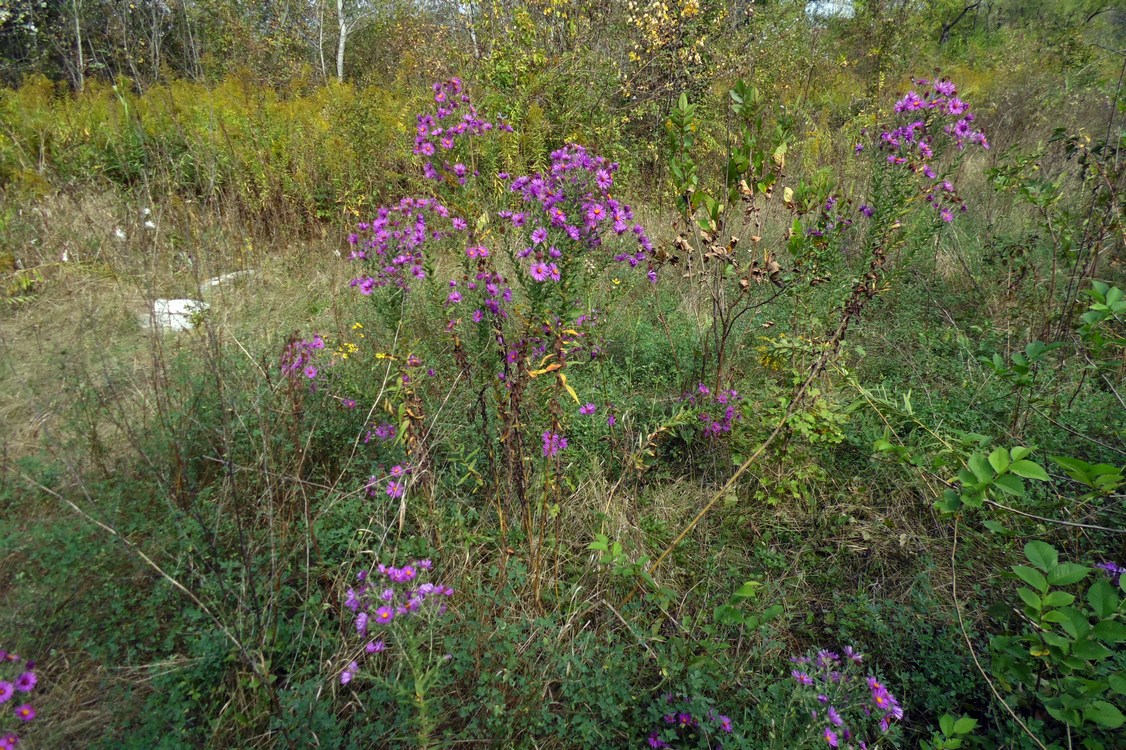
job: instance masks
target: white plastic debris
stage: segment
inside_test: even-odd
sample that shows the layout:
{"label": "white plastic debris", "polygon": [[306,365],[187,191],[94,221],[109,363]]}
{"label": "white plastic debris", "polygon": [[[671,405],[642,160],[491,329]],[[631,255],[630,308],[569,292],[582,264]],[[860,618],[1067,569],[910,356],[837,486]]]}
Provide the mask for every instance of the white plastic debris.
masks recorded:
{"label": "white plastic debris", "polygon": [[189,299],[156,299],[152,304],[152,312],[148,315],[142,315],[142,324],[146,327],[154,327],[161,330],[183,331],[192,329],[197,321],[197,316],[206,311],[210,306],[206,303],[201,301]]}
{"label": "white plastic debris", "polygon": [[242,280],[247,280],[254,277],[258,271],[254,269],[244,270],[229,272],[206,280],[200,283],[200,295],[205,297],[219,287],[223,285]]}
{"label": "white plastic debris", "polygon": [[156,227],[155,223],[150,220],[146,220],[144,223],[144,227],[149,230],[154,230]]}

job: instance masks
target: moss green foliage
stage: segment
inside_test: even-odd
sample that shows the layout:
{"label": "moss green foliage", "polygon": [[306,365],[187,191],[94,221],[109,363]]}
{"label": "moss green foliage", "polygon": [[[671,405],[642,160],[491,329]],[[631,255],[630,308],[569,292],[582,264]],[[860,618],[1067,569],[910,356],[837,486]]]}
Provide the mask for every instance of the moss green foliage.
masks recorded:
{"label": "moss green foliage", "polygon": [[[552,747],[826,747],[827,713],[810,719],[788,657],[853,646],[904,708],[880,747],[1117,748],[1126,710],[1126,544],[1126,290],[1124,11],[1093,0],[804,3],[659,0],[603,4],[567,0],[487,4],[340,3],[349,25],[340,81],[336,2],[0,3],[0,622],[0,647],[38,661],[37,719],[19,730],[27,747]],[[592,252],[559,259],[567,277],[558,289],[528,280],[521,231],[496,211],[513,205],[505,177],[543,172],[566,142],[617,162],[612,199],[629,202],[656,247],[636,271]],[[410,292],[353,290],[348,233],[403,196],[441,198],[512,283],[510,317],[472,327],[466,237],[449,233],[427,246],[426,279]],[[954,81],[992,147],[951,148],[912,170],[889,166],[878,137],[907,89],[928,90],[912,77]],[[481,117],[514,132],[473,141],[474,183],[464,190],[422,177],[414,116],[433,104],[430,82],[461,75]],[[447,610],[397,640],[372,623],[362,638],[347,600],[360,572],[430,558],[433,579],[454,588]],[[188,332],[148,330],[152,299],[198,297],[210,303]],[[283,367],[317,333],[316,378]],[[927,197],[965,207],[948,222]],[[813,6],[851,6],[851,15],[816,15]],[[404,496],[387,483],[405,465]],[[452,278],[468,301],[449,302]],[[568,446],[549,456],[552,432]]]}

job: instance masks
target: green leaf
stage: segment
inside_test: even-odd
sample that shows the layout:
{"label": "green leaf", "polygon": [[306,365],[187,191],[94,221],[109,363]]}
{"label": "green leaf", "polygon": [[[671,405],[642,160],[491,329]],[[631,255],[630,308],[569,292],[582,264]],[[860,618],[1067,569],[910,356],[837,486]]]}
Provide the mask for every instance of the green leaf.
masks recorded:
{"label": "green leaf", "polygon": [[1017,591],[1020,598],[1034,611],[1039,612],[1042,608],[1042,603],[1041,598],[1032,591],[1021,586]]}
{"label": "green leaf", "polygon": [[1119,621],[1106,619],[1099,622],[1092,629],[1092,635],[1100,640],[1109,643],[1120,643],[1126,641],[1126,625]]}
{"label": "green leaf", "polygon": [[1009,466],[1010,462],[1008,451],[1002,448],[997,448],[989,455],[988,460],[993,469],[999,474],[1004,473]]}
{"label": "green leaf", "polygon": [[1065,562],[1057,565],[1048,572],[1047,579],[1049,583],[1054,586],[1064,586],[1074,584],[1086,577],[1091,569],[1087,567],[1074,563],[1069,563]]}
{"label": "green leaf", "polygon": [[979,722],[969,717],[963,716],[954,724],[953,733],[963,735],[968,734],[974,730]]}
{"label": "green leaf", "polygon": [[1111,675],[1108,679],[1111,689],[1119,695],[1126,695],[1126,675],[1117,674],[1115,675]]}
{"label": "green leaf", "polygon": [[1071,607],[1052,610],[1044,615],[1043,620],[1059,624],[1071,637],[1076,639],[1085,636],[1090,629],[1086,616]]}
{"label": "green leaf", "polygon": [[939,511],[945,514],[951,514],[957,512],[962,506],[961,500],[957,493],[952,490],[948,489],[944,491],[943,498],[934,504]]}
{"label": "green leaf", "polygon": [[757,589],[762,586],[761,582],[751,580],[744,583],[732,596],[736,599],[746,599],[753,598],[757,593]]}
{"label": "green leaf", "polygon": [[1017,496],[1022,496],[1026,493],[1023,481],[1018,477],[1010,473],[1006,473],[997,477],[994,481],[994,486],[1009,494]]}
{"label": "green leaf", "polygon": [[715,622],[721,625],[737,625],[743,623],[743,616],[741,611],[736,607],[730,604],[722,604],[717,607],[714,613]]}
{"label": "green leaf", "polygon": [[1018,446],[1010,449],[1010,456],[1013,461],[1020,461],[1032,453],[1031,449],[1023,446]]}
{"label": "green leaf", "polygon": [[1110,617],[1117,609],[1119,604],[1119,597],[1107,580],[1100,579],[1088,589],[1087,600],[1096,615],[1102,618]]}
{"label": "green leaf", "polygon": [[1009,531],[1000,523],[990,519],[982,521],[983,526],[984,526],[991,531],[991,533],[1003,535],[1009,535]]}
{"label": "green leaf", "polygon": [[[1040,634],[1046,643],[1061,650],[1065,654],[1070,653],[1071,641],[1064,637],[1050,631],[1045,631]],[[1044,620],[1048,620],[1047,615]]]}
{"label": "green leaf", "polygon": [[1048,544],[1038,540],[1027,543],[1024,548],[1025,555],[1035,566],[1045,573],[1055,567],[1058,561],[1058,554],[1055,549]]}
{"label": "green leaf", "polygon": [[1034,462],[1026,460],[1013,461],[1009,468],[1010,471],[1022,477],[1042,481],[1050,481],[1050,477],[1040,465]]}
{"label": "green leaf", "polygon": [[1120,727],[1126,722],[1126,718],[1118,708],[1111,704],[1105,701],[1095,701],[1084,709],[1083,715],[1084,719],[1098,724],[1109,729],[1116,729]]}
{"label": "green leaf", "polygon": [[985,456],[981,453],[973,453],[968,460],[968,466],[979,482],[983,483],[987,482],[993,478],[994,473],[988,464]]}
{"label": "green leaf", "polygon": [[955,720],[950,714],[945,714],[940,717],[939,721],[940,729],[943,735],[947,737],[951,736],[954,732]]}
{"label": "green leaf", "polygon": [[1112,655],[1112,651],[1102,644],[1088,639],[1080,639],[1075,642],[1072,647],[1072,654],[1084,660],[1093,661],[1102,660]]}
{"label": "green leaf", "polygon": [[1076,597],[1069,593],[1061,591],[1053,591],[1043,598],[1043,603],[1045,607],[1059,607],[1066,606],[1074,602]]}
{"label": "green leaf", "polygon": [[1013,571],[1021,580],[1043,593],[1048,592],[1048,584],[1043,574],[1033,568],[1026,566],[1014,566]]}

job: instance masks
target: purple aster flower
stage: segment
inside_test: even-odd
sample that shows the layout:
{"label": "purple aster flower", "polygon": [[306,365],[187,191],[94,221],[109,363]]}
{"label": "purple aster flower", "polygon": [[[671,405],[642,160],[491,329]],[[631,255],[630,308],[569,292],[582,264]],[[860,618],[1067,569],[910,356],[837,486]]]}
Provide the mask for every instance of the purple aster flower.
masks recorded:
{"label": "purple aster flower", "polygon": [[545,431],[542,436],[543,444],[543,457],[550,458],[555,456],[562,450],[566,449],[568,444],[567,438],[551,431]]}
{"label": "purple aster flower", "polygon": [[721,731],[728,733],[733,733],[733,726],[731,718],[722,714],[717,717],[719,722]]}
{"label": "purple aster flower", "polygon": [[0,737],[0,750],[15,750],[16,747],[19,741],[18,736],[14,733],[8,733]]}
{"label": "purple aster flower", "polygon": [[655,729],[649,736],[647,742],[650,748],[657,750],[668,747],[667,743],[659,738],[658,732]]}
{"label": "purple aster flower", "polygon": [[874,211],[872,207],[866,204],[862,204],[859,209],[860,213],[866,217],[870,218],[874,213]]}
{"label": "purple aster flower", "polygon": [[845,657],[855,663],[858,664],[862,663],[863,655],[857,651],[851,646],[845,646],[843,650]]}
{"label": "purple aster flower", "polygon": [[812,678],[807,674],[797,670],[792,670],[791,675],[799,684],[808,686],[813,684]]}
{"label": "purple aster flower", "polygon": [[402,482],[392,480],[387,483],[386,494],[393,499],[400,499],[403,495],[404,487]]}
{"label": "purple aster flower", "polygon": [[539,227],[531,233],[531,237],[533,244],[537,245],[545,242],[548,236],[548,232],[544,227]]}
{"label": "purple aster flower", "polygon": [[389,606],[382,606],[377,609],[374,616],[377,623],[380,624],[388,624],[394,619],[395,613],[394,609]]}
{"label": "purple aster flower", "polygon": [[313,365],[309,365],[304,368],[303,373],[307,378],[312,379],[316,378],[318,373],[318,369]]}
{"label": "purple aster flower", "polygon": [[416,565],[419,569],[424,570],[431,570],[433,566],[432,560],[428,559],[422,559],[417,561]]}
{"label": "purple aster flower", "polygon": [[587,403],[579,408],[579,413],[583,415],[589,415],[594,414],[597,408],[595,404],[591,403]]}
{"label": "purple aster flower", "polygon": [[12,698],[14,692],[14,686],[9,681],[0,681],[0,704],[5,703]]}
{"label": "purple aster flower", "polygon": [[541,261],[533,262],[530,268],[530,273],[533,279],[538,282],[542,282],[546,280],[550,273],[549,267]]}
{"label": "purple aster flower", "polygon": [[358,670],[358,665],[354,660],[341,672],[340,681],[341,685],[347,685],[353,678]]}
{"label": "purple aster flower", "polygon": [[827,715],[829,719],[832,724],[839,727],[843,725],[843,720],[837,711],[834,707],[830,706],[827,711]]}
{"label": "purple aster flower", "polygon": [[362,635],[366,634],[369,615],[365,612],[361,612],[356,616],[355,626],[358,634]]}
{"label": "purple aster flower", "polygon": [[380,653],[384,651],[386,647],[384,641],[379,640],[368,643],[365,649],[368,654]]}
{"label": "purple aster flower", "polygon": [[611,413],[607,418],[607,423],[608,427],[612,427],[616,425],[616,419],[615,415]]}
{"label": "purple aster flower", "polygon": [[835,748],[839,747],[839,740],[838,735],[834,732],[830,726],[827,726],[822,735],[830,747]]}
{"label": "purple aster flower", "polygon": [[1126,569],[1112,561],[1095,564],[1095,567],[1104,570],[1113,585],[1118,585],[1122,574],[1126,573]]}
{"label": "purple aster flower", "polygon": [[36,716],[36,710],[29,704],[23,704],[15,709],[15,714],[21,721],[28,722],[33,720]]}

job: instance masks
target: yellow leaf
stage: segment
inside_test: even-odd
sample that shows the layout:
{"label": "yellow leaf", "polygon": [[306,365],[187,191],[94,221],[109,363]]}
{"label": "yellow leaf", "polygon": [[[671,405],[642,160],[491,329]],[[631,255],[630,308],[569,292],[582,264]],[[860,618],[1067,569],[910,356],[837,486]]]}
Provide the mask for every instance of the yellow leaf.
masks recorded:
{"label": "yellow leaf", "polygon": [[574,400],[577,405],[581,403],[574,389],[567,383],[567,379],[565,373],[559,373],[558,377],[561,383]]}
{"label": "yellow leaf", "polygon": [[529,377],[534,378],[554,371],[559,369],[563,366],[558,363],[554,363],[544,368],[535,370],[528,372]]}

